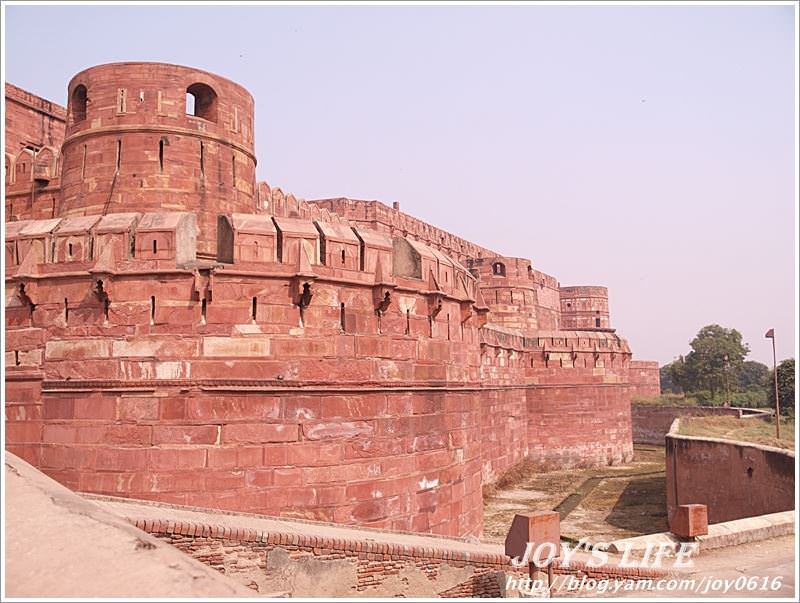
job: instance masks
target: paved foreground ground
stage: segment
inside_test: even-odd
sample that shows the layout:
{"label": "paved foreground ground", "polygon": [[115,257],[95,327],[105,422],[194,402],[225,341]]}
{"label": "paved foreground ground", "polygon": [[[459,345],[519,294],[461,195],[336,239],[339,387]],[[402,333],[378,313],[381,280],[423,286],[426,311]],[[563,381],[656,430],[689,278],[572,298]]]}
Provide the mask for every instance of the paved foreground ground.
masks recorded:
{"label": "paved foreground ground", "polygon": [[121,518],[80,497],[38,471],[20,458],[5,452],[6,491],[5,520],[6,568],[5,597],[223,597],[228,598],[254,596],[253,591],[130,525]]}
{"label": "paved foreground ground", "polygon": [[795,568],[795,557],[796,547],[795,536],[791,535],[707,552],[695,559],[695,567],[676,576],[695,580],[693,587],[688,584],[668,591],[620,592],[615,595],[606,592],[607,596],[640,597],[724,597],[728,598],[785,597],[796,599]]}

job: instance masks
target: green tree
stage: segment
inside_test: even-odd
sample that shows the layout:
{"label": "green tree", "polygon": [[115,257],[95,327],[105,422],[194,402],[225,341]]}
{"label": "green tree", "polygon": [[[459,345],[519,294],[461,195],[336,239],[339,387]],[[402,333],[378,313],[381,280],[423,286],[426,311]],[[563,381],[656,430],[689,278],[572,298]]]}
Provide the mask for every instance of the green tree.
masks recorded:
{"label": "green tree", "polygon": [[667,373],[676,393],[683,393],[693,391],[694,387],[694,378],[689,373],[686,363],[685,357],[681,355],[674,361],[665,367]]}
{"label": "green tree", "polygon": [[734,329],[727,329],[715,323],[702,328],[690,343],[692,349],[685,359],[684,365],[679,371],[683,381],[682,386],[685,391],[709,390],[713,399],[718,391],[724,390],[727,378],[729,386],[735,386],[737,377],[750,348],[743,342],[741,333]]}
{"label": "green tree", "polygon": [[765,388],[769,383],[771,372],[768,366],[762,363],[755,361],[744,361],[739,369],[737,377],[738,385],[741,389],[747,389],[752,387]]}
{"label": "green tree", "polygon": [[[781,415],[794,415],[795,407],[795,359],[786,359],[779,363],[777,367],[778,377],[778,387],[781,411]],[[774,407],[775,399],[773,377],[774,371],[770,371],[769,386],[769,397],[770,405]]]}
{"label": "green tree", "polygon": [[660,377],[661,393],[681,393],[681,388],[675,381],[673,375],[673,366],[674,362],[673,362],[660,367]]}

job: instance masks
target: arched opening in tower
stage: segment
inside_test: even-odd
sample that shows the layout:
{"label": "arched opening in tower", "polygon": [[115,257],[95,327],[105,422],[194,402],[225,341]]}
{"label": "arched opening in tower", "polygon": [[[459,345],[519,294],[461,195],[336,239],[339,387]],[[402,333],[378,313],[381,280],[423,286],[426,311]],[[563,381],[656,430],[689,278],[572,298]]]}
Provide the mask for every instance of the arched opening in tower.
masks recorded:
{"label": "arched opening in tower", "polygon": [[71,98],[71,113],[74,124],[75,123],[82,121],[86,119],[87,105],[87,90],[84,85],[80,84],[73,91]]}
{"label": "arched opening in tower", "polygon": [[211,87],[205,84],[197,83],[189,86],[186,91],[186,114],[201,118],[213,122],[217,122],[217,95]]}

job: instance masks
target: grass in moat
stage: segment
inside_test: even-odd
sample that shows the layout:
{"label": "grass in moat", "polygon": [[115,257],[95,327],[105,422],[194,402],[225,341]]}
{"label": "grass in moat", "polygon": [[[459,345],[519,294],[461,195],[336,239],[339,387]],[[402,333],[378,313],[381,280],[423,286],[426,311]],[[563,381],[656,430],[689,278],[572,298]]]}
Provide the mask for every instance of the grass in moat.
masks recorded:
{"label": "grass in moat", "polygon": [[484,541],[502,543],[515,514],[546,510],[558,510],[562,516],[561,536],[575,540],[584,538],[592,542],[606,542],[627,537],[667,530],[664,465],[664,446],[638,445],[634,446],[634,460],[624,465],[562,470],[543,472],[523,463],[495,487],[486,489],[484,497]]}

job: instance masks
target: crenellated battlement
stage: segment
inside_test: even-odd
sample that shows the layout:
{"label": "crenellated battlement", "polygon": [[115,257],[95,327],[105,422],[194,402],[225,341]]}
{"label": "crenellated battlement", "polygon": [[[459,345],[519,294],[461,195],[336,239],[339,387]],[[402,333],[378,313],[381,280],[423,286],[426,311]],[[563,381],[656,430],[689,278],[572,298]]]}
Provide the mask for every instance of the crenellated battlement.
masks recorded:
{"label": "crenellated battlement", "polygon": [[17,278],[43,273],[55,275],[60,264],[71,272],[84,269],[91,273],[101,266],[109,273],[166,268],[202,269],[221,273],[229,264],[239,270],[248,268],[268,278],[271,272],[278,274],[292,273],[311,278],[333,278],[354,283],[421,290],[455,299],[474,302],[477,297],[477,280],[457,262],[420,242],[393,237],[340,223],[252,214],[220,215],[217,261],[197,260],[197,216],[188,212],[130,213],[18,221],[8,224],[6,232],[6,277]]}
{"label": "crenellated battlement", "polygon": [[481,246],[466,240],[400,211],[400,203],[395,203],[390,207],[378,201],[357,200],[346,198],[312,200],[309,204],[316,205],[338,214],[354,223],[361,224],[372,230],[393,235],[406,236],[424,243],[451,256],[464,264],[468,258],[478,258],[484,256],[492,256],[497,254]]}

